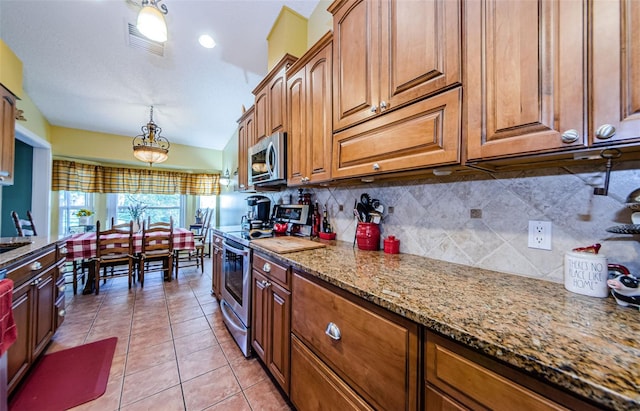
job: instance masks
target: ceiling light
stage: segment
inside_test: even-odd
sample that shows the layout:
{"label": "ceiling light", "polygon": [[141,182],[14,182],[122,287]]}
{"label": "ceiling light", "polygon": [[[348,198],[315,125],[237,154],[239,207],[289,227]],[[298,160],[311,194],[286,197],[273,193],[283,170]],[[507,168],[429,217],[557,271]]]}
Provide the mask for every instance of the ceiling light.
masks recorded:
{"label": "ceiling light", "polygon": [[230,182],[230,173],[228,168],[227,168],[224,174],[220,179],[220,184],[225,186],[229,186]]}
{"label": "ceiling light", "polygon": [[199,43],[204,47],[210,49],[214,48],[216,44],[213,38],[206,34],[204,34],[199,37]]}
{"label": "ceiling light", "polygon": [[167,42],[167,26],[164,17],[168,12],[166,5],[159,5],[158,3],[163,0],[142,0],[142,8],[138,15],[136,27],[142,34],[151,40],[159,42]]}
{"label": "ceiling light", "polygon": [[148,162],[151,167],[153,163],[160,163],[166,161],[168,157],[168,153],[170,145],[168,139],[160,136],[162,129],[153,122],[153,106],[150,107],[150,119],[148,123],[140,128],[143,133],[133,138],[133,149],[134,155],[139,161]]}

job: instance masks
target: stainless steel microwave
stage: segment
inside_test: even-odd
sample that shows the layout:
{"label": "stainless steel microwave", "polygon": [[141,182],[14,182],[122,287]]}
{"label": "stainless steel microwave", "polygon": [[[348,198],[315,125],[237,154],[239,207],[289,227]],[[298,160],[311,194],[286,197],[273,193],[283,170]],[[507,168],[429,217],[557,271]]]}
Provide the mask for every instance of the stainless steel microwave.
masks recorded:
{"label": "stainless steel microwave", "polygon": [[277,185],[286,183],[286,133],[280,132],[271,135],[262,139],[255,145],[249,148],[248,153],[248,177],[249,185]]}

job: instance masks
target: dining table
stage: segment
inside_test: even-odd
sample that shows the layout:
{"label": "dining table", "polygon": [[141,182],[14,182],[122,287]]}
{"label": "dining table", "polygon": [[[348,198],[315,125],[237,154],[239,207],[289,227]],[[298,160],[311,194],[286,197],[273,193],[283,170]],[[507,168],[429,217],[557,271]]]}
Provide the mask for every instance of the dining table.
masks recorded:
{"label": "dining table", "polygon": [[[89,276],[82,294],[87,294],[92,293],[93,283],[92,278],[95,274],[93,272],[93,264],[85,264],[89,261],[96,257],[96,232],[86,232],[73,235],[66,240],[66,261],[74,263],[74,269],[77,264],[88,266],[89,270]],[[195,250],[194,234],[191,230],[184,228],[173,228],[173,250]],[[133,234],[134,250],[135,255],[142,252],[142,246],[143,232],[140,231]],[[111,243],[109,247],[114,247],[128,244],[129,234],[108,234],[100,238],[122,238],[122,244]],[[152,237],[162,235],[162,232],[153,232],[146,234]],[[169,272],[169,277],[173,274]]]}

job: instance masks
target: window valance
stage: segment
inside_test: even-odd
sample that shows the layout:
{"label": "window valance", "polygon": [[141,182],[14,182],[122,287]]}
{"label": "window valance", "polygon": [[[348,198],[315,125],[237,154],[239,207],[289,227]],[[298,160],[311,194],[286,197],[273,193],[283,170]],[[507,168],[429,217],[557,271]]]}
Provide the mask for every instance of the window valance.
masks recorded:
{"label": "window valance", "polygon": [[72,191],[106,193],[160,194],[209,195],[216,195],[220,194],[219,174],[191,173],[145,169],[139,169],[116,167],[108,167],[63,160],[53,160],[52,185],[52,191]]}

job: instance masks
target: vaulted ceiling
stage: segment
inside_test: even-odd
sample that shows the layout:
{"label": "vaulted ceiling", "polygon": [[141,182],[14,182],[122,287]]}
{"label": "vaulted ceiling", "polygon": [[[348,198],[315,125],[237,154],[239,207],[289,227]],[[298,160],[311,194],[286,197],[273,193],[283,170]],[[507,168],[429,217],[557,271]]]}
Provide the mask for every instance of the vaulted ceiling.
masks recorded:
{"label": "vaulted ceiling", "polygon": [[[161,56],[130,46],[129,24],[135,25],[138,7],[126,0],[0,0],[0,36],[22,61],[24,66],[24,90],[52,125],[130,136],[140,134],[140,127],[149,120],[149,106],[154,105],[154,120],[162,129],[162,135],[175,143],[222,150],[237,127],[236,120],[241,116],[243,104],[247,108],[253,104],[252,90],[267,73],[267,36],[281,9],[285,5],[308,18],[318,4],[318,0],[163,0],[169,11],[166,17],[169,36]],[[212,49],[206,49],[199,45],[198,38],[203,33],[209,33],[218,44]]]}

